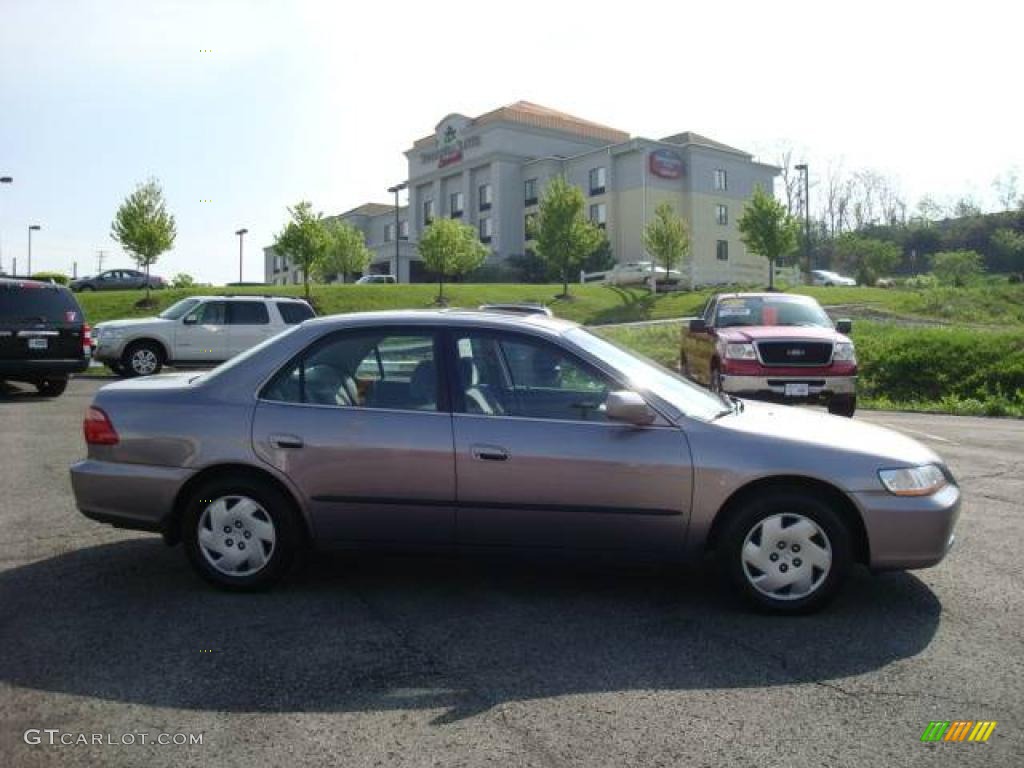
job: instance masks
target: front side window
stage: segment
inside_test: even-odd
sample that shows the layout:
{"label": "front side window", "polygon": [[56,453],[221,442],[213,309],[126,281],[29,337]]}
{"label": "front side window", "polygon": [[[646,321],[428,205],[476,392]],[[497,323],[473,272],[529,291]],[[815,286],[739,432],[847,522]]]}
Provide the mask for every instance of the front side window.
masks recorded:
{"label": "front side window", "polygon": [[266,305],[260,301],[233,301],[229,305],[228,323],[235,325],[260,325],[269,323],[269,314]]}
{"label": "front side window", "polygon": [[282,402],[333,406],[428,411],[438,411],[438,380],[433,332],[373,330],[336,334],[316,343],[274,377],[261,394],[264,399]]}
{"label": "front side window", "polygon": [[226,324],[226,306],[225,302],[216,301],[204,303],[188,316],[186,320],[194,319],[195,324],[208,325],[222,325]]}
{"label": "front side window", "polygon": [[525,180],[524,185],[524,204],[528,206],[536,204],[538,200],[537,195],[537,179],[535,178]]}
{"label": "front side window", "polygon": [[605,192],[606,186],[606,169],[603,167],[598,167],[590,170],[589,177],[589,186],[591,195],[601,194]]}
{"label": "front side window", "polygon": [[452,218],[459,218],[463,215],[464,205],[464,196],[462,192],[455,192],[450,195],[450,214]]}
{"label": "front side window", "polygon": [[605,376],[560,348],[542,340],[525,337],[474,332],[460,336],[456,339],[457,381],[456,390],[461,400],[457,405],[467,414],[578,421],[606,421],[602,406],[613,385]]}
{"label": "front side window", "polygon": [[157,316],[163,319],[177,320],[186,314],[200,302],[196,299],[189,298],[183,299],[169,307]]}

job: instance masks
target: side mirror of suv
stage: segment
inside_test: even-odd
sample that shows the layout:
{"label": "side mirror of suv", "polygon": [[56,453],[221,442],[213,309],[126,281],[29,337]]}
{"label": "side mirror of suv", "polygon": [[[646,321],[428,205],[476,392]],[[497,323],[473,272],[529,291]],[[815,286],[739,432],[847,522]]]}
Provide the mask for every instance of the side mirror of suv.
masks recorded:
{"label": "side mirror of suv", "polygon": [[198,323],[198,316],[195,314],[191,314],[184,317],[183,322],[184,324],[191,325]]}
{"label": "side mirror of suv", "polygon": [[852,329],[852,320],[848,318],[837,319],[835,324],[836,330],[840,333],[845,335],[850,333]]}
{"label": "side mirror of suv", "polygon": [[610,392],[605,401],[605,413],[608,419],[638,426],[650,425],[655,419],[655,413],[647,404],[641,396],[633,392],[624,390]]}
{"label": "side mirror of suv", "polygon": [[691,333],[707,333],[707,328],[705,320],[701,318],[689,320],[689,329]]}

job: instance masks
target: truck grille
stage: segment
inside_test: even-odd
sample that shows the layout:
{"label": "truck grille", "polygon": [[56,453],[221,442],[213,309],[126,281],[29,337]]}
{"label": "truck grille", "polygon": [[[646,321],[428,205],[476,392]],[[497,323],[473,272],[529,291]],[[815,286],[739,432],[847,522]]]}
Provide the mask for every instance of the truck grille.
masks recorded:
{"label": "truck grille", "polygon": [[832,358],[833,346],[831,342],[773,341],[756,343],[762,363],[767,366],[817,366],[829,364]]}

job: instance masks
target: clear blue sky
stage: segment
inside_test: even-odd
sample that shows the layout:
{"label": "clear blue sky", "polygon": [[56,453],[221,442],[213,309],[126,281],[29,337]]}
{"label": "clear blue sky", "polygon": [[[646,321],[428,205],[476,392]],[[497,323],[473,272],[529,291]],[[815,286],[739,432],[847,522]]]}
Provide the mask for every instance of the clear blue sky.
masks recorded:
{"label": "clear blue sky", "polygon": [[910,202],[928,192],[946,200],[967,192],[990,207],[992,177],[1014,166],[1024,170],[1021,103],[1016,96],[1022,11],[1013,2],[738,3],[697,8],[681,3],[636,2],[611,8],[592,3],[511,2],[389,3],[88,1],[0,0],[0,175],[14,175],[16,183],[0,187],[0,247],[5,268],[25,258],[28,223],[44,227],[34,237],[33,268],[69,270],[76,259],[80,274],[95,271],[97,249],[108,250],[107,266],[131,265],[109,237],[109,221],[122,198],[149,175],[160,179],[178,223],[178,242],[154,270],[168,277],[181,270],[213,283],[237,279],[237,228],[248,227],[246,279],[262,279],[262,250],[285,220],[285,206],[307,197],[329,214],[372,200],[387,202],[386,186],[405,177],[403,150],[451,111],[473,115],[523,98],[652,138],[692,129],[770,157],[778,141],[788,140],[816,169],[841,158],[847,168],[871,167],[896,177]]}

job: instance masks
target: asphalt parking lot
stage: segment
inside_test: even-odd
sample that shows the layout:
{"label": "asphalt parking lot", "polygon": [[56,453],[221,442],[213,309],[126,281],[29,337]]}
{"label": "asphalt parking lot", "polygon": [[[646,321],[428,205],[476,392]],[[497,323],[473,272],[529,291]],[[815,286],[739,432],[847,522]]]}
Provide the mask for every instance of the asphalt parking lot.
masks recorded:
{"label": "asphalt parking lot", "polygon": [[[1021,553],[1024,536],[1024,422],[869,412],[857,417],[894,427],[934,447],[949,461],[967,497],[953,553],[934,570],[873,576],[859,569],[841,598],[821,615],[788,620],[749,613],[721,587],[711,566],[688,569],[392,557],[372,559],[318,556],[284,587],[267,594],[236,596],[213,592],[192,575],[179,548],[169,549],[155,536],[122,532],[85,520],[74,508],[66,467],[82,455],[81,415],[99,382],[77,380],[63,397],[48,402],[26,392],[0,398],[0,764],[10,766],[88,765],[591,766],[783,766],[1024,765],[1024,575]],[[74,734],[200,733],[203,745],[27,745],[27,729],[54,729]],[[923,744],[918,740],[930,720],[997,720],[990,742]]]}

